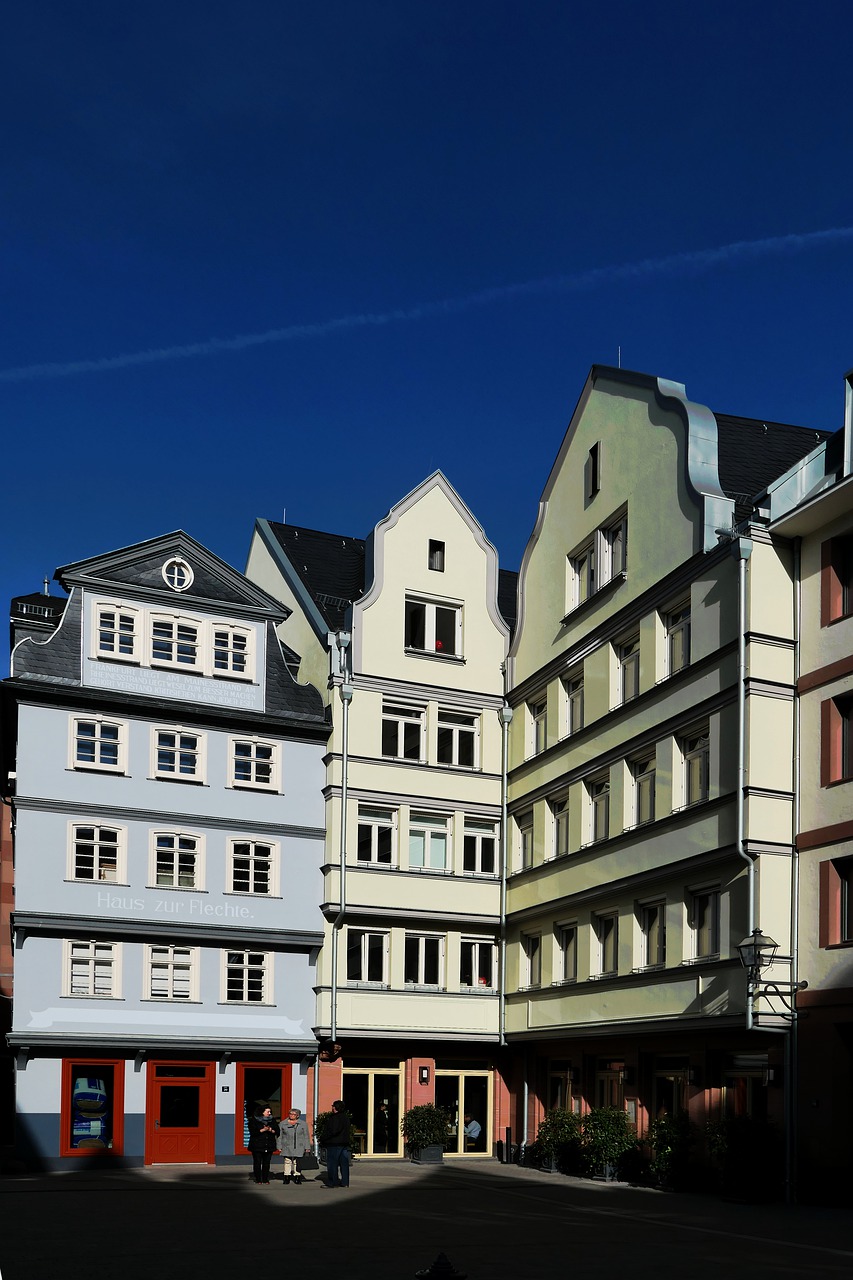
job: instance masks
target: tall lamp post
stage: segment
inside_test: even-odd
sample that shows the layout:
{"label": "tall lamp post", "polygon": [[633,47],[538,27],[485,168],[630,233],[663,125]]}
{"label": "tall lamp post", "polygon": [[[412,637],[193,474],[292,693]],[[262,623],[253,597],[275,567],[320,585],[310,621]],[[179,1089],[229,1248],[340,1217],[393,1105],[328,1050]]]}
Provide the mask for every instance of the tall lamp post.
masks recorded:
{"label": "tall lamp post", "polygon": [[796,1059],[796,1031],[797,1021],[796,992],[808,988],[808,981],[786,982],[766,979],[761,975],[777,961],[790,961],[792,957],[778,957],[779,944],[757,927],[735,947],[747,975],[747,1009],[753,1009],[757,1001],[762,998],[773,1003],[769,1010],[775,1018],[781,1018],[786,1036],[787,1063],[784,1075],[785,1156],[786,1201],[790,1203],[794,1202],[797,1116],[795,1083]]}

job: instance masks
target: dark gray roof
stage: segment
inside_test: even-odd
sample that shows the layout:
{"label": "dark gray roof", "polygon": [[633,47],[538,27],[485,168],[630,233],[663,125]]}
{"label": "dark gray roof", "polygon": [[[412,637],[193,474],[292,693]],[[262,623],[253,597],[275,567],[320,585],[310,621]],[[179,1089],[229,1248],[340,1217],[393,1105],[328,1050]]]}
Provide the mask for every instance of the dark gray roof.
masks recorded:
{"label": "dark gray roof", "polygon": [[348,605],[363,593],[365,574],[365,540],[270,521],[269,526],[332,631],[341,629]]}
{"label": "dark gray roof", "polygon": [[37,620],[45,624],[56,626],[63,615],[67,602],[67,597],[46,595],[42,592],[35,592],[25,595],[17,596],[12,599],[10,607],[10,616],[14,619],[24,619]]}
{"label": "dark gray roof", "polygon": [[752,513],[752,499],[832,433],[786,424],[722,414],[714,414],[718,427],[718,453],[720,482],[724,493],[735,501],[735,521],[739,522]]}
{"label": "dark gray roof", "polygon": [[[269,521],[269,527],[288,557],[289,561],[322,614],[331,631],[341,629],[348,605],[360,597],[365,587],[365,540]],[[516,618],[516,600],[518,575],[515,571],[499,570],[498,608],[512,631]]]}

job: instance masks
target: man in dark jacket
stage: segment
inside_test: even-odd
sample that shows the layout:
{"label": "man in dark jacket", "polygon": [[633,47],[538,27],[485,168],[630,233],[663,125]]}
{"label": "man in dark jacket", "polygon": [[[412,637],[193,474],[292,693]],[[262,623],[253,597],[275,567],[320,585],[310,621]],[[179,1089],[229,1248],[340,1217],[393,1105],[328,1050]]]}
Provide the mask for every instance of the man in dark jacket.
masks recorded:
{"label": "man in dark jacket", "polygon": [[[349,1187],[349,1163],[350,1119],[341,1100],[336,1100],[332,1105],[332,1110],[323,1127],[322,1141],[326,1150],[327,1172],[327,1187]],[[340,1181],[337,1180],[340,1171]]]}

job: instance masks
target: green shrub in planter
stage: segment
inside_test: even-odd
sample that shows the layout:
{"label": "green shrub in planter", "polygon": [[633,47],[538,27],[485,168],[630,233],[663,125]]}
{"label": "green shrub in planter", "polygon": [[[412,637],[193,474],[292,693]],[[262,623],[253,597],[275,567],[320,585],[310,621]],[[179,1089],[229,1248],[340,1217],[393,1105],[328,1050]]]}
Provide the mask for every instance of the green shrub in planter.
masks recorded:
{"label": "green shrub in planter", "polygon": [[636,1133],[624,1110],[613,1107],[592,1109],[582,1120],[582,1143],[587,1172],[594,1176],[603,1176],[608,1182],[617,1176],[620,1163],[626,1155],[637,1147]]}
{"label": "green shrub in planter", "polygon": [[541,1122],[537,1131],[536,1148],[541,1158],[540,1162],[556,1168],[562,1173],[578,1175],[583,1171],[582,1128],[581,1117],[570,1110],[557,1108],[548,1113]]}
{"label": "green shrub in planter", "polygon": [[423,1104],[411,1108],[404,1113],[400,1127],[406,1145],[411,1155],[420,1157],[420,1153],[431,1147],[440,1147],[442,1151],[448,1144],[450,1136],[449,1118],[446,1112],[432,1104]]}
{"label": "green shrub in planter", "polygon": [[685,1112],[677,1116],[661,1115],[650,1123],[645,1139],[652,1150],[650,1172],[658,1185],[677,1189],[685,1186],[688,1181],[688,1169],[692,1149],[698,1136],[695,1126],[691,1125]]}

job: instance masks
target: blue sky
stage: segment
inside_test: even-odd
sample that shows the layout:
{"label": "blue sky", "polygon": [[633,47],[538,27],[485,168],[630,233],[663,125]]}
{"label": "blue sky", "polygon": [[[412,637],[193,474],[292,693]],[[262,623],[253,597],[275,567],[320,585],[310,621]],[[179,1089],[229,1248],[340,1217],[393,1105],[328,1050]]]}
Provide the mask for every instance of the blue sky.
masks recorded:
{"label": "blue sky", "polygon": [[548,471],[591,363],[617,363],[685,383],[690,396],[720,411],[834,429],[841,424],[844,372],[852,365],[853,233],[853,96],[848,85],[853,8],[846,2],[613,0],[596,5],[550,0],[151,0],[13,0],[4,17],[0,414],[4,443],[2,598],[36,589],[55,566],[181,527],[242,569],[256,515],[363,537],[390,506],[433,470],[441,467],[483,524],[507,567],[517,568]]}

